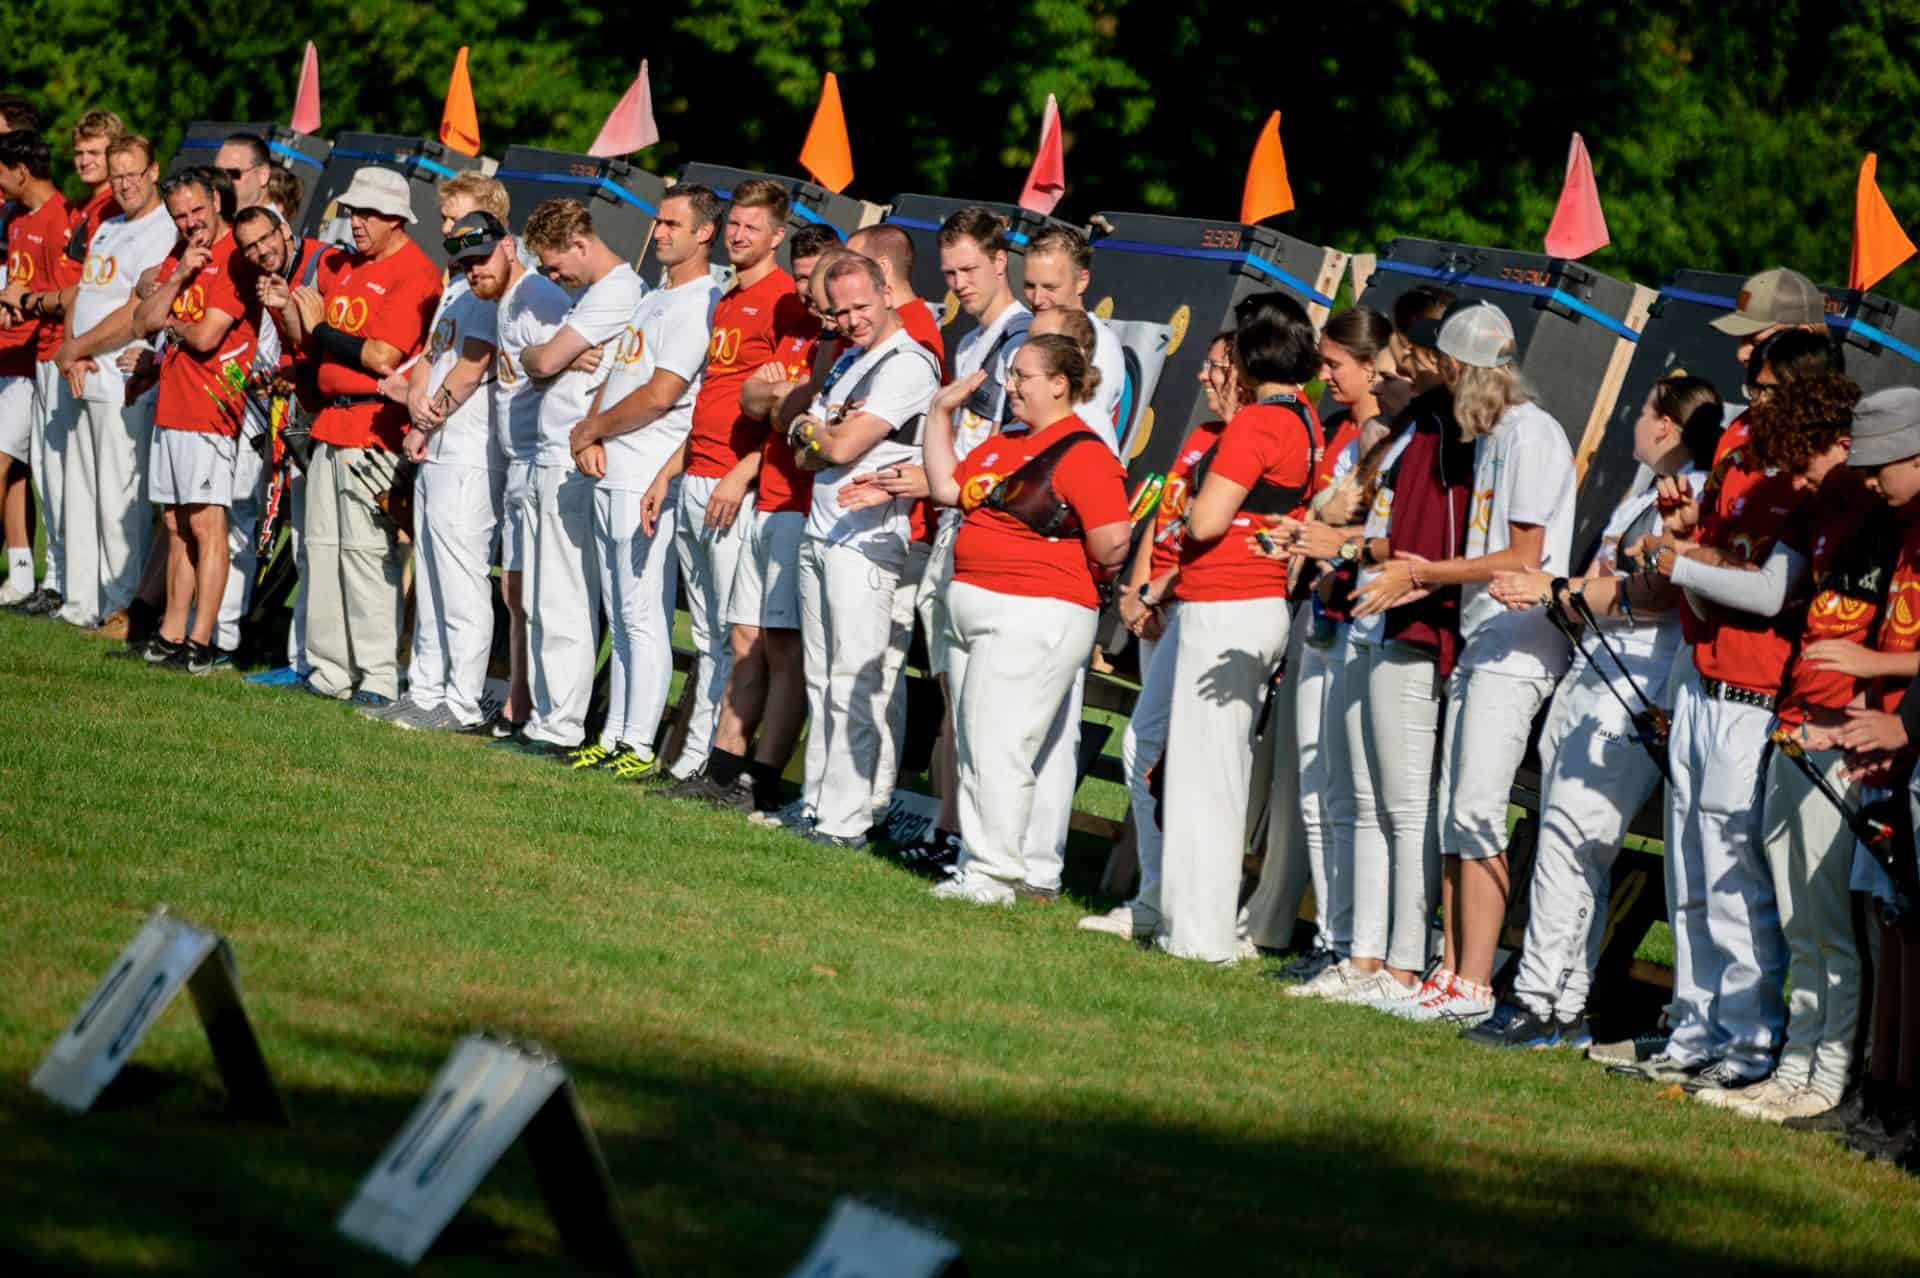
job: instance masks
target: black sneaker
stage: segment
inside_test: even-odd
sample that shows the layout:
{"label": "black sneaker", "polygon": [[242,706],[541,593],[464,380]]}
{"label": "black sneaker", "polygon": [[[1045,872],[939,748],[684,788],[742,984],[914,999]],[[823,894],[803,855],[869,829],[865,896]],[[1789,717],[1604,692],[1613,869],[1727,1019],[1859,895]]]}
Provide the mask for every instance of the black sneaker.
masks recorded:
{"label": "black sneaker", "polygon": [[182,660],[176,669],[193,676],[205,676],[210,674],[214,668],[217,660],[217,650],[211,645],[203,645],[189,640],[185,645]]}
{"label": "black sneaker", "polygon": [[665,798],[692,800],[713,803],[721,801],[726,796],[727,788],[714,781],[703,770],[676,782],[662,792]]}
{"label": "black sneaker", "polygon": [[1840,1133],[1863,1122],[1868,1117],[1865,1087],[1854,1090],[1834,1107],[1822,1113],[1808,1116],[1786,1118],[1781,1125],[1788,1130],[1827,1133]]}
{"label": "black sneaker", "polygon": [[961,836],[953,831],[936,828],[926,839],[897,848],[893,857],[902,867],[915,874],[933,881],[943,881],[957,864],[962,848]]}
{"label": "black sneaker", "polygon": [[1736,1092],[1755,1085],[1764,1080],[1768,1075],[1750,1076],[1741,1073],[1731,1060],[1723,1059],[1715,1062],[1679,1085],[1690,1095],[1709,1090]]}
{"label": "black sneaker", "polygon": [[139,651],[140,658],[148,665],[156,667],[182,663],[185,659],[185,644],[169,641],[157,634],[148,639]]}
{"label": "black sneaker", "polygon": [[1487,1020],[1463,1033],[1462,1038],[1480,1046],[1525,1049],[1547,1049],[1585,1045],[1592,1040],[1584,1022],[1578,1019],[1565,1021],[1553,1016],[1543,1017],[1517,1003],[1501,1003]]}
{"label": "black sneaker", "polygon": [[50,617],[64,606],[64,595],[59,591],[42,588],[20,605],[20,610],[27,615],[43,617]]}
{"label": "black sneaker", "polygon": [[1915,1125],[1911,1112],[1891,1110],[1885,1113],[1874,1113],[1845,1131],[1842,1138],[1847,1147],[1870,1162],[1899,1162],[1913,1159],[1916,1143]]}
{"label": "black sneaker", "polygon": [[758,809],[755,784],[752,776],[743,772],[727,788],[715,787],[718,792],[710,801],[719,809],[751,814]]}
{"label": "black sneaker", "polygon": [[1329,948],[1317,946],[1304,955],[1268,973],[1271,978],[1283,982],[1305,984],[1317,978],[1320,974],[1340,961],[1338,954]]}

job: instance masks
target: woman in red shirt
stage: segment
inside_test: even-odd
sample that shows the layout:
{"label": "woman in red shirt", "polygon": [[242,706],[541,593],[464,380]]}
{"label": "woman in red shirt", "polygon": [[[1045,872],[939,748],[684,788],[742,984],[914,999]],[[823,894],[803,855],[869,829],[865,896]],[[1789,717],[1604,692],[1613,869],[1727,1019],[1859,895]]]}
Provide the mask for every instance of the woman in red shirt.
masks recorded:
{"label": "woman in red shirt", "polygon": [[932,500],[961,509],[964,519],[953,545],[954,577],[948,593],[950,670],[959,765],[959,820],[965,847],[952,878],[933,889],[936,897],[1010,906],[1026,874],[1021,847],[1033,804],[1036,760],[1056,712],[1092,650],[1101,583],[1114,577],[1124,560],[1131,526],[1124,473],[1111,452],[1073,413],[1097,385],[1098,375],[1072,340],[1051,334],[1027,340],[1013,358],[1007,381],[1008,404],[1019,420],[955,461],[950,413],[984,378],[979,372],[942,390],[926,419],[925,464]]}
{"label": "woman in red shirt", "polygon": [[1171,954],[1223,964],[1248,955],[1252,945],[1237,938],[1237,910],[1255,740],[1289,631],[1289,558],[1268,558],[1250,541],[1283,517],[1302,518],[1322,443],[1316,418],[1301,396],[1301,385],[1318,373],[1322,362],[1316,332],[1304,309],[1283,294],[1264,295],[1234,335],[1233,356],[1245,403],[1194,472],[1195,495],[1188,511],[1175,590],[1181,610],[1166,757],[1162,921],[1157,943]]}

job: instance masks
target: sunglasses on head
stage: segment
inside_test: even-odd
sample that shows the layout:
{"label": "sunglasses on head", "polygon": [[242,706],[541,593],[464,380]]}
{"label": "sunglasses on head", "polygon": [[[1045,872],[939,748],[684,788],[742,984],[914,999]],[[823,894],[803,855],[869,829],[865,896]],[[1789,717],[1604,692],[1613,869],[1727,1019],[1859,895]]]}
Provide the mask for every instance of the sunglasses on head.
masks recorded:
{"label": "sunglasses on head", "polygon": [[457,258],[469,250],[490,247],[492,242],[487,232],[483,230],[473,230],[443,239],[443,247],[449,258]]}

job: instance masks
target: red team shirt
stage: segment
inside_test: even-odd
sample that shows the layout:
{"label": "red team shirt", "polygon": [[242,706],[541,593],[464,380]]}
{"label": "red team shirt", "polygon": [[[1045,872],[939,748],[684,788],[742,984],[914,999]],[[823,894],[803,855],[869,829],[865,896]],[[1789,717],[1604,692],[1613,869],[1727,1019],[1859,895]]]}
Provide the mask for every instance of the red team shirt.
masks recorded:
{"label": "red team shirt", "polygon": [[[1799,490],[1790,475],[1748,469],[1745,449],[1736,447],[1714,468],[1701,504],[1700,542],[1746,564],[1762,565],[1778,540],[1800,546],[1805,531],[1801,513],[1810,495]],[[1760,618],[1708,604],[1706,620],[1696,616],[1691,606],[1680,607],[1683,635],[1693,648],[1695,665],[1701,676],[1755,691],[1777,692],[1794,652],[1802,618],[1789,611],[1772,618]]]}
{"label": "red team shirt", "polygon": [[[1902,526],[1901,542],[1885,605],[1881,611],[1875,645],[1880,652],[1903,653],[1920,649],[1920,509],[1909,508],[1899,512]],[[1898,712],[1910,680],[1903,678],[1879,679],[1874,702],[1884,713]]]}
{"label": "red team shirt", "polygon": [[[59,291],[65,284],[63,265],[71,212],[63,196],[55,194],[34,211],[17,213],[7,223],[8,259],[8,282],[25,286],[30,292]],[[11,350],[17,343],[31,351],[31,359],[49,360],[64,340],[64,324],[57,320],[37,320],[4,331],[12,340],[0,339],[0,350]],[[6,359],[0,370],[8,372],[19,357]],[[32,371],[30,362],[25,370],[29,376]]]}
{"label": "red team shirt", "polygon": [[917,298],[896,309],[909,336],[937,357],[939,364],[940,383],[944,386],[950,379],[943,337],[932,311],[924,300]]}
{"label": "red team shirt", "polygon": [[1115,457],[1077,417],[1067,417],[1041,430],[993,434],[974,448],[955,468],[964,519],[953,545],[954,580],[1002,594],[1054,599],[1094,609],[1100,600],[1080,537],[1045,539],[1013,515],[981,505],[1000,482],[1069,431],[1084,431],[1088,438],[1058,457],[1050,478],[1054,493],[1071,507],[1083,531],[1130,520],[1124,473]]}
{"label": "red team shirt", "polygon": [[[239,256],[230,232],[214,243],[210,262],[195,273],[175,298],[171,314],[185,323],[196,323],[215,309],[235,319],[225,336],[208,352],[196,352],[177,340],[168,342],[160,367],[155,422],[160,428],[237,437],[244,416],[245,400],[239,384],[252,365],[259,311],[253,273]],[[170,281],[179,267],[178,256],[169,256],[161,265],[158,281]]]}
{"label": "red team shirt", "polygon": [[1335,468],[1339,458],[1360,433],[1360,425],[1349,410],[1341,409],[1336,419],[1338,423],[1326,444],[1314,469],[1309,496],[1316,497],[1333,486]]}
{"label": "red team shirt", "polygon": [[1155,581],[1179,565],[1183,521],[1191,502],[1191,472],[1193,467],[1217,441],[1225,428],[1225,423],[1215,420],[1196,426],[1180,447],[1167,473],[1159,502],[1155,512],[1153,530],[1154,544],[1148,577]]}
{"label": "red team shirt", "polygon": [[749,288],[732,288],[715,304],[706,373],[694,407],[690,432],[687,475],[713,479],[725,476],[742,458],[759,450],[768,428],[764,421],[745,415],[740,408],[740,394],[749,375],[774,359],[784,339],[817,332],[817,325],[798,296],[790,273],[777,268]]}
{"label": "red team shirt", "polygon": [[[1836,638],[1870,647],[1880,604],[1822,586],[1841,558],[1860,559],[1859,548],[1854,545],[1874,508],[1872,497],[1864,489],[1841,478],[1833,495],[1817,494],[1807,511],[1811,530],[1810,570],[1816,593],[1807,610],[1800,645]],[[1815,667],[1797,655],[1785,678],[1778,714],[1783,724],[1796,725],[1807,720],[1809,710],[1838,712],[1850,704],[1860,691],[1860,681],[1840,671]],[[1812,716],[1826,723],[1838,719],[1837,713]]]}
{"label": "red team shirt", "polygon": [[[441,272],[410,238],[400,250],[383,259],[369,260],[342,248],[324,251],[315,282],[325,302],[325,322],[351,335],[384,341],[408,356],[423,346],[441,293]],[[312,428],[312,440],[344,448],[378,447],[396,451],[410,421],[404,405],[386,401],[335,408],[326,402],[334,397],[378,394],[378,376],[326,358],[318,366],[317,388],[324,401]]]}
{"label": "red team shirt", "polygon": [[[1307,491],[1320,455],[1320,429],[1310,409],[1303,401],[1252,404],[1239,410],[1219,437],[1208,471],[1252,489],[1262,480]],[[1257,530],[1270,526],[1266,516],[1243,512],[1235,516],[1226,533],[1209,543],[1183,539],[1179,573],[1173,592],[1184,601],[1226,601],[1280,597],[1288,594],[1288,559],[1270,560],[1245,541]],[[1292,513],[1297,517],[1304,511],[1304,500]]]}
{"label": "red team shirt", "polygon": [[[762,448],[762,462],[757,485],[756,510],[762,513],[804,513],[811,507],[813,473],[797,465],[795,450],[783,435],[766,428]],[[790,380],[805,381],[810,375],[821,329],[819,324],[809,315],[803,328],[780,338],[770,361],[783,366]]]}

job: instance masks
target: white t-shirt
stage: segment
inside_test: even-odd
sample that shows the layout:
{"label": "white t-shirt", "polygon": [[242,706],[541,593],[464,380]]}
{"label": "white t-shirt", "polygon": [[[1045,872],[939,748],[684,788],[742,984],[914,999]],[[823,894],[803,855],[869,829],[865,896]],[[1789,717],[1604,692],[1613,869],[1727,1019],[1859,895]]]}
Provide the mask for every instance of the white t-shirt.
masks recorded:
{"label": "white t-shirt", "polygon": [[1125,389],[1125,361],[1123,345],[1107,323],[1088,313],[1095,336],[1094,368],[1099,372],[1099,381],[1090,399],[1076,407],[1077,413],[1117,456],[1119,447],[1115,421]]}
{"label": "white t-shirt", "polygon": [[[1624,616],[1597,614],[1611,646],[1618,652],[1635,679],[1644,683],[1651,678],[1664,678],[1682,638],[1677,612],[1650,615],[1637,614],[1632,623]],[[1652,470],[1642,465],[1625,496],[1610,515],[1587,575],[1619,573],[1618,555],[1622,547],[1661,530]],[[1691,466],[1678,475],[1687,482],[1696,499],[1704,487],[1706,472]],[[1574,662],[1579,666],[1591,650],[1597,649],[1597,640],[1583,639]],[[1618,676],[1610,658],[1602,655],[1598,658],[1609,677]]]}
{"label": "white t-shirt", "polygon": [[[551,380],[541,400],[539,446],[535,459],[536,465],[573,468],[570,440],[571,430],[590,412],[595,390],[608,378],[615,353],[610,349],[592,374],[566,369]],[[563,327],[574,329],[591,347],[610,343],[624,334],[647,290],[635,271],[624,261],[583,291],[565,316]]]}
{"label": "white t-shirt", "polygon": [[[1373,501],[1367,510],[1363,526],[1363,539],[1368,541],[1389,536],[1394,491],[1387,481],[1391,478],[1394,468],[1410,442],[1413,431],[1410,426],[1400,430],[1388,444],[1375,473],[1383,478],[1377,487]],[[1384,614],[1374,614],[1363,617],[1356,617],[1349,625],[1349,635],[1353,641],[1377,645],[1384,637]],[[1380,572],[1379,566],[1363,567],[1356,578],[1356,591],[1370,583]]]}
{"label": "white t-shirt", "polygon": [[[1545,530],[1540,569],[1556,577],[1569,574],[1575,491],[1571,450],[1561,425],[1536,403],[1526,402],[1508,408],[1492,431],[1476,441],[1472,501],[1466,544],[1466,557],[1481,557],[1509,547],[1512,523],[1542,526]],[[1540,608],[1513,612],[1492,596],[1486,583],[1463,586],[1459,626],[1464,644],[1459,663],[1464,668],[1532,678],[1558,678],[1566,670],[1570,654],[1564,637]]]}
{"label": "white t-shirt", "polygon": [[639,303],[611,358],[612,368],[601,391],[600,408],[604,412],[652,380],[660,369],[686,379],[688,385],[669,411],[639,429],[604,441],[607,473],[599,482],[603,487],[643,492],[689,433],[695,400],[704,375],[711,333],[711,314],[721,291],[706,274],[684,285],[652,291]]}
{"label": "white t-shirt", "polygon": [[[863,400],[862,412],[879,417],[894,429],[925,413],[940,384],[938,361],[903,328],[857,357],[824,394],[816,397],[808,412],[823,422],[844,403]],[[815,474],[806,534],[834,545],[852,546],[871,556],[894,560],[904,556],[910,537],[907,514],[912,503],[901,499],[858,510],[842,509],[836,496],[847,479],[892,465],[921,462],[921,446],[883,438],[852,462],[823,469]]]}
{"label": "white t-shirt", "polygon": [[558,331],[571,305],[566,293],[557,284],[534,271],[527,271],[496,303],[497,343],[491,399],[493,428],[500,451],[508,462],[532,463],[539,446],[541,404],[550,381],[529,379],[521,369],[521,354],[527,346],[543,344]]}
{"label": "white t-shirt", "polygon": [[[429,361],[429,393],[436,392],[460,361],[466,343],[477,341],[493,347],[496,343],[497,303],[483,300],[468,288],[448,289],[435,322],[423,357]],[[427,458],[428,462],[503,470],[506,459],[492,433],[492,400],[482,386],[461,403],[429,440]]]}
{"label": "white t-shirt", "polygon": [[[72,335],[82,335],[97,326],[107,315],[126,304],[142,272],[164,261],[177,239],[177,230],[163,203],[133,222],[122,216],[106,220],[95,230],[67,328]],[[125,379],[115,361],[130,345],[150,350],[148,342],[130,342],[92,356],[95,366],[85,379],[84,398],[91,402],[124,403]]]}

